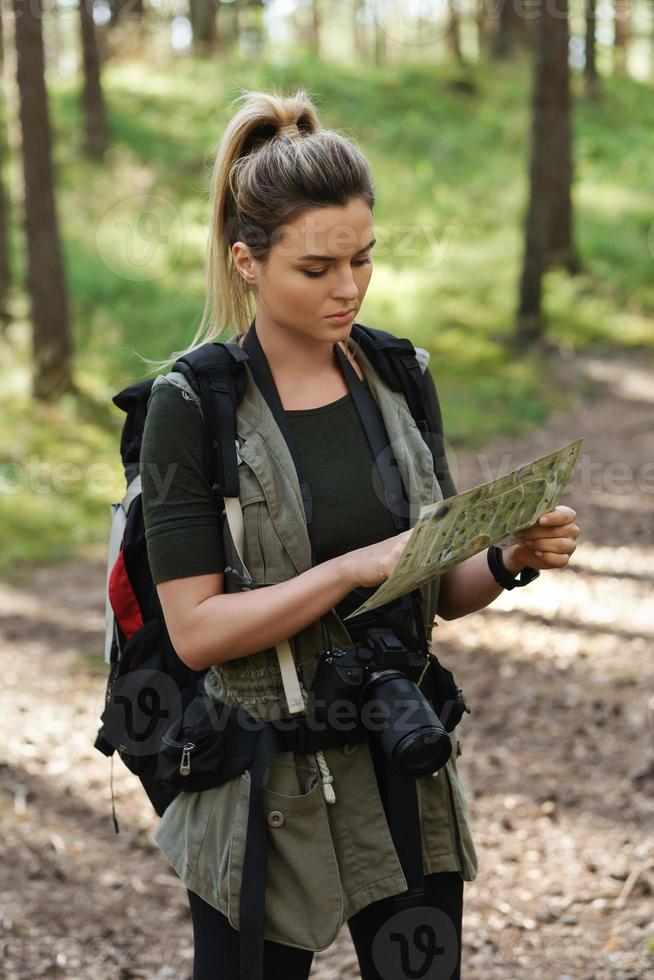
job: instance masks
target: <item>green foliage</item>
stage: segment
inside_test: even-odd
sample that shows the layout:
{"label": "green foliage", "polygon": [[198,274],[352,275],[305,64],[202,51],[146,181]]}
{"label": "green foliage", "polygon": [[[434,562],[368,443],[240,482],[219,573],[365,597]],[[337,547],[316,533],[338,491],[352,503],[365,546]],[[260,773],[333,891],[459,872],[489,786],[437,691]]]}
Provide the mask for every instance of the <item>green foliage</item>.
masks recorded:
{"label": "green foliage", "polygon": [[[54,405],[35,404],[27,395],[28,363],[28,330],[23,326],[12,329],[12,381],[3,388],[1,403],[3,425],[0,431],[0,535],[4,543],[0,556],[0,574],[19,573],[23,564],[34,561],[58,561],[76,553],[97,550],[98,557],[102,555],[109,523],[109,503],[122,497],[124,479],[117,451],[120,433],[119,413],[110,404],[111,394],[101,374],[89,374],[79,395],[66,395]],[[3,343],[0,348],[6,366],[8,360],[8,347]]]}
{"label": "green foliage", "polygon": [[[212,156],[239,89],[305,87],[318,105],[324,124],[354,138],[370,160],[377,194],[375,272],[361,315],[362,321],[408,336],[430,350],[449,441],[475,447],[499,432],[529,431],[567,396],[555,385],[549,359],[539,351],[518,357],[509,350],[522,252],[522,223],[527,190],[530,78],[528,65],[479,65],[466,71],[445,66],[374,67],[298,61],[282,66],[240,61],[183,58],[164,69],[126,61],[107,64],[104,79],[113,144],[103,165],[84,162],[79,152],[81,122],[77,81],[53,81],[50,87],[58,181],[58,200],[76,345],[76,375],[83,394],[46,409],[29,403],[27,329],[23,324],[11,330],[12,349],[3,346],[3,363],[15,362],[17,383],[0,395],[3,418],[0,451],[12,491],[1,496],[0,525],[4,543],[0,572],[28,559],[57,559],[81,548],[102,547],[108,526],[109,503],[122,495],[123,479],[117,456],[122,414],[110,404],[111,395],[149,370],[138,356],[160,359],[189,344],[199,321],[204,293],[204,265]],[[594,345],[653,345],[654,276],[653,183],[647,135],[651,130],[652,89],[628,79],[605,80],[602,102],[576,101],[576,235],[585,270],[573,279],[556,270],[548,274],[546,296],[550,340],[570,353]],[[16,474],[31,454],[50,467],[77,465],[85,473],[76,492],[36,493],[23,472],[24,489],[15,492]],[[101,489],[88,485],[88,468],[102,462],[111,474]],[[21,269],[25,260],[16,253],[13,268]]]}

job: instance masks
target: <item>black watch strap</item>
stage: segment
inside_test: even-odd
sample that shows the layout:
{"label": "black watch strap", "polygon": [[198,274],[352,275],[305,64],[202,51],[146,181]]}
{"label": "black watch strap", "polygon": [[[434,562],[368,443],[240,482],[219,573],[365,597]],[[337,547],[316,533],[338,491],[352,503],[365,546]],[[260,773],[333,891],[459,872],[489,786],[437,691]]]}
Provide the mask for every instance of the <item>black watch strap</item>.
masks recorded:
{"label": "black watch strap", "polygon": [[496,582],[504,588],[508,590],[512,590],[516,587],[523,587],[531,582],[540,575],[540,571],[531,567],[526,567],[520,572],[518,577],[514,577],[506,568],[503,562],[502,555],[502,549],[496,545],[492,545],[488,548],[487,555],[488,565],[493,576]]}

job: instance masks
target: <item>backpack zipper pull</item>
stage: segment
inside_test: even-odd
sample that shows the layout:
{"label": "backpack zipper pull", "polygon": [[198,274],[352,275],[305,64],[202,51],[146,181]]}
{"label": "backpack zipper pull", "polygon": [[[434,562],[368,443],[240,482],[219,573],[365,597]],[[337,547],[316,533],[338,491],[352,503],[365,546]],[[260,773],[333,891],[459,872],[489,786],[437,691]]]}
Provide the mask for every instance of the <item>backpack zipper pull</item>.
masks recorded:
{"label": "backpack zipper pull", "polygon": [[179,769],[180,775],[185,776],[189,775],[191,771],[190,753],[195,747],[195,743],[188,742],[183,746],[181,763]]}

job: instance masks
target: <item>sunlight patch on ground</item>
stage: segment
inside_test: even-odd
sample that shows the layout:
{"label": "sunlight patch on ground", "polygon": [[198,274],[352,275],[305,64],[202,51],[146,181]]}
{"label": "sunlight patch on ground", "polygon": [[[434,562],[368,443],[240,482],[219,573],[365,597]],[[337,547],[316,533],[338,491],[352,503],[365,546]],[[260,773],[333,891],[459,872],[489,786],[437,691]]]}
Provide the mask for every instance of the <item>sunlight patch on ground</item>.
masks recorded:
{"label": "sunlight patch on ground", "polygon": [[614,546],[596,546],[592,542],[580,540],[580,544],[572,560],[580,572],[586,570],[609,574],[632,574],[641,570],[645,573],[649,570],[654,578],[654,546],[648,547],[639,547],[630,545]]}
{"label": "sunlight patch on ground", "polygon": [[[86,596],[82,597],[82,602],[76,607],[74,619],[71,618],[71,610],[69,606],[58,606],[44,602],[40,595],[12,587],[5,582],[0,581],[0,618],[18,618],[40,624],[87,631],[104,631],[104,620],[103,613],[96,609],[90,608],[86,603]],[[74,601],[74,597],[70,596],[68,602]]]}
{"label": "sunlight patch on ground", "polygon": [[[584,370],[591,378],[611,385],[614,394],[629,400],[645,401],[654,402],[654,380],[651,369],[639,368],[634,365],[626,365],[622,360],[614,361],[608,359],[592,358],[582,358]],[[654,431],[654,419],[651,426]]]}
{"label": "sunlight patch on ground", "polygon": [[[492,605],[496,610],[519,611],[559,620],[559,626],[597,630],[605,626],[619,627],[635,637],[647,635],[654,639],[654,604],[645,601],[647,591],[651,592],[651,584],[636,578],[620,577],[614,573],[654,568],[654,549],[638,549],[649,554],[645,560],[639,560],[628,547],[613,550],[616,561],[597,569],[599,574],[583,575],[584,564],[588,559],[586,552],[593,552],[592,544],[586,543],[579,548],[580,554],[577,574],[569,574],[565,569],[543,572],[540,578],[527,589],[503,593]],[[554,622],[549,625],[556,627],[558,623]]]}

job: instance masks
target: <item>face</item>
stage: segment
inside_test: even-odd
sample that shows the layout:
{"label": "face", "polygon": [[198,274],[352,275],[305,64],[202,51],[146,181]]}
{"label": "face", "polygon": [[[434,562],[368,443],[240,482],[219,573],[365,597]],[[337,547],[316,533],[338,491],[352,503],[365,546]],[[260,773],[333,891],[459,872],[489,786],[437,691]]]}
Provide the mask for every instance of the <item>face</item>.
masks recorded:
{"label": "face", "polygon": [[[374,239],[372,211],[361,198],[351,200],[346,207],[314,208],[284,227],[282,237],[270,249],[265,263],[253,258],[247,246],[240,241],[231,246],[235,267],[252,287],[256,296],[256,320],[293,333],[295,338],[333,343],[346,339],[367,291],[372,272],[371,255]],[[349,316],[341,322],[329,318],[334,314],[349,310]]]}

